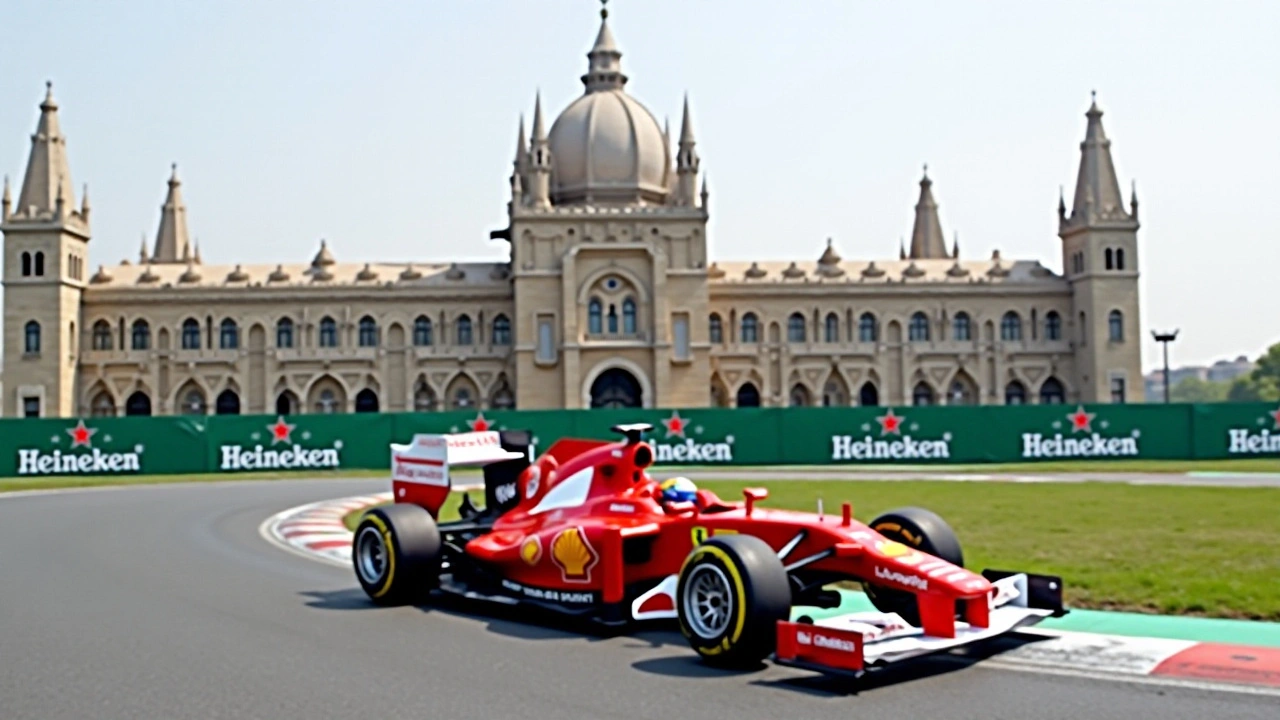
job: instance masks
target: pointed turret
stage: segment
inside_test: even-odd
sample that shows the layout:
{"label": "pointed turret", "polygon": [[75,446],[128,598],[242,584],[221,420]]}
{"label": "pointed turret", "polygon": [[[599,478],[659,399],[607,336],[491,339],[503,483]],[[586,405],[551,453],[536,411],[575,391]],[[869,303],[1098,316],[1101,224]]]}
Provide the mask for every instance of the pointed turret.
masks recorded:
{"label": "pointed turret", "polygon": [[700,164],[700,159],[696,151],[696,144],[687,93],[684,99],[682,115],[682,128],[677,153],[677,186],[673,204],[684,206],[695,206],[697,198],[697,175]]}
{"label": "pointed turret", "polygon": [[1134,219],[1125,209],[1111,153],[1111,141],[1106,135],[1102,122],[1103,113],[1097,105],[1095,91],[1090,107],[1086,113],[1087,123],[1085,140],[1080,144],[1081,154],[1074,197],[1069,218],[1060,208],[1064,226],[1073,228],[1094,226],[1101,223],[1129,225]]}
{"label": "pointed turret", "polygon": [[148,241],[146,233],[142,232],[141,243],[139,258],[139,264],[142,265],[148,264],[150,260],[148,248]]}
{"label": "pointed turret", "polygon": [[522,112],[519,119],[517,145],[514,163],[514,166],[517,173],[522,175],[528,170],[529,154],[529,147],[526,135],[524,117]]}
{"label": "pointed turret", "polygon": [[186,209],[181,192],[181,181],[177,178],[176,163],[172,165],[171,177],[168,182],[168,191],[166,199],[161,208],[162,212],[155,242],[155,248],[151,258],[153,263],[174,263],[181,262],[190,257],[189,239],[186,216]]}
{"label": "pointed turret", "polygon": [[620,59],[622,55],[607,23],[608,12],[602,3],[600,28],[593,46],[587,55],[589,62],[588,72],[581,77],[586,93],[623,89],[628,80],[627,76],[621,71]]}
{"label": "pointed turret", "polygon": [[83,186],[81,202],[80,216],[87,222],[89,219],[91,209],[89,199],[88,185],[86,182]]}
{"label": "pointed turret", "polygon": [[938,215],[938,208],[931,191],[932,182],[927,174],[927,165],[924,165],[924,174],[920,182],[920,193],[917,205],[909,256],[913,259],[940,259],[949,258]]}
{"label": "pointed turret", "polygon": [[4,222],[8,220],[10,212],[12,201],[9,176],[5,174],[3,182],[3,193],[0,197],[0,222]]}
{"label": "pointed turret", "polygon": [[198,238],[195,242],[194,259],[195,264],[202,264],[202,260]]}
{"label": "pointed turret", "polygon": [[58,107],[52,92],[52,82],[46,82],[46,95],[40,106],[41,113],[35,133],[31,137],[32,143],[23,183],[16,206],[12,213],[15,218],[35,220],[56,218],[58,200],[61,196],[65,208],[75,207],[74,195],[66,150],[65,138],[61,132],[58,114]]}
{"label": "pointed turret", "polygon": [[550,206],[550,178],[552,163],[551,152],[542,110],[539,89],[535,97],[535,105],[533,131],[530,149],[529,194],[531,203],[534,207],[543,208]]}

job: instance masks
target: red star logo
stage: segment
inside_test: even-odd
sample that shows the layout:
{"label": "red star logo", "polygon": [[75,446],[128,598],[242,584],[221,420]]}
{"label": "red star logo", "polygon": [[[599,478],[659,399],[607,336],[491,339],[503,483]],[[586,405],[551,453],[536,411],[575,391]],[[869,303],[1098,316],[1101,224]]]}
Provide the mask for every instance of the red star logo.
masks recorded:
{"label": "red star logo", "polygon": [[472,431],[479,432],[489,431],[492,427],[490,422],[484,418],[482,411],[477,416],[476,420],[467,421]]}
{"label": "red star logo", "polygon": [[1072,423],[1072,431],[1077,432],[1082,431],[1091,432],[1091,423],[1096,414],[1092,413],[1087,413],[1082,406],[1078,406],[1077,411],[1066,416]]}
{"label": "red star logo", "polygon": [[682,418],[678,415],[678,411],[674,411],[671,417],[661,422],[665,425],[666,433],[665,437],[669,438],[673,436],[685,437],[686,420]]}
{"label": "red star logo", "polygon": [[1280,429],[1280,407],[1276,410],[1268,414],[1273,418],[1274,424],[1274,429]]}
{"label": "red star logo", "polygon": [[905,418],[900,416],[896,416],[890,407],[884,415],[876,418],[881,425],[881,434],[901,434],[901,425]]}
{"label": "red star logo", "polygon": [[76,427],[65,430],[73,438],[72,448],[82,446],[87,447],[91,447],[91,437],[99,430],[87,428],[82,418],[78,423]]}
{"label": "red star logo", "polygon": [[286,422],[283,416],[280,416],[274,424],[266,426],[271,431],[272,439],[272,444],[274,445],[280,442],[290,442],[291,432],[296,426]]}

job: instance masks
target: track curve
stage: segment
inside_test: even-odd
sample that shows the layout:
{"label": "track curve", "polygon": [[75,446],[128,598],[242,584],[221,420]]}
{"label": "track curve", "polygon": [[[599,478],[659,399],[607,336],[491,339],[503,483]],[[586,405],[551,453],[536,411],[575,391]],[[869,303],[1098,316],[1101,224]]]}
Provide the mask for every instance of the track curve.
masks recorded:
{"label": "track curve", "polygon": [[857,688],[778,666],[747,674],[717,672],[700,667],[678,634],[661,632],[606,639],[586,638],[556,629],[420,608],[376,609],[366,602],[349,570],[301,558],[268,544],[257,532],[264,519],[279,510],[313,501],[385,490],[382,481],[276,481],[139,487],[0,497],[0,716],[7,718],[180,718],[446,717],[450,718],[551,717],[573,720],[616,718],[846,718],[856,715],[987,718],[1274,717],[1275,697],[1011,671],[951,658],[930,659],[863,682]]}

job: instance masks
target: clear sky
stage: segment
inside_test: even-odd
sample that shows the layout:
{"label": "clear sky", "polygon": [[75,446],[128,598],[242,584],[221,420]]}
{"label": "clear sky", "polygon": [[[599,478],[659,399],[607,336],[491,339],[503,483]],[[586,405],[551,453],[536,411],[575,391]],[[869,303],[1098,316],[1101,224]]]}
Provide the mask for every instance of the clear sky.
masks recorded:
{"label": "clear sky", "polygon": [[[1071,196],[1090,93],[1096,89],[1123,187],[1136,179],[1140,203],[1145,368],[1161,362],[1149,329],[1181,328],[1171,359],[1177,365],[1257,353],[1280,338],[1275,302],[1280,262],[1280,1],[1087,0],[890,3],[867,0],[611,0],[610,18],[632,94],[678,129],[681,97],[688,90],[711,197],[711,253],[717,259],[817,258],[829,236],[846,258],[892,258],[910,231],[922,164],[927,162],[948,241],[958,231],[962,257],[1032,257],[1061,270],[1056,211],[1060,184]],[[325,237],[339,260],[497,259],[506,247],[487,233],[503,225],[519,113],[531,120],[535,89],[541,87],[548,123],[577,94],[599,18],[594,0],[474,0],[447,2],[300,0],[5,0],[0,29],[0,170],[20,182],[46,78],[54,82],[76,187],[89,182],[93,214],[92,264],[137,258],[141,234],[154,238],[171,162],[178,162],[191,226],[207,263],[308,261]]]}

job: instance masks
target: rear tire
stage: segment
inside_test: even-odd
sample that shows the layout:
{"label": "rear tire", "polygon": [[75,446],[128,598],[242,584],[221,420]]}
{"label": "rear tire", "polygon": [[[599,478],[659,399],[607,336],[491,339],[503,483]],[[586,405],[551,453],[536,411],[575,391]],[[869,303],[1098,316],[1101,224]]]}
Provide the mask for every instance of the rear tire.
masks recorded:
{"label": "rear tire", "polygon": [[735,534],[711,537],[693,549],[682,567],[677,588],[677,615],[681,631],[692,647],[707,664],[718,667],[744,668],[757,665],[776,649],[777,621],[789,619],[791,604],[791,586],[781,560],[768,544],[754,536]]}
{"label": "rear tire", "polygon": [[[938,515],[926,509],[917,507],[906,507],[889,511],[877,517],[870,523],[870,527],[888,539],[934,556],[960,567],[964,567],[963,554],[959,540],[952,528]],[[907,622],[915,626],[920,626],[918,606],[915,594],[909,592],[885,587],[869,582],[863,582],[864,591],[874,606],[880,611],[897,613]]]}
{"label": "rear tire", "polygon": [[358,581],[371,600],[378,605],[397,605],[418,600],[438,584],[442,543],[437,524],[425,508],[408,504],[394,504],[369,510],[357,527],[352,542],[352,560]]}

